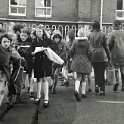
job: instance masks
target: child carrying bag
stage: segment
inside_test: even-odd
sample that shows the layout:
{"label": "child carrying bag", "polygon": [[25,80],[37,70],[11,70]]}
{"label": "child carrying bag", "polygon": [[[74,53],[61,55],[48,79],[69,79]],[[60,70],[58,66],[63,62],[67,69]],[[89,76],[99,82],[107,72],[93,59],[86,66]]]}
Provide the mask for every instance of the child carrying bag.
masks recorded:
{"label": "child carrying bag", "polygon": [[48,59],[57,64],[62,65],[64,64],[64,60],[59,57],[59,55],[58,55],[50,48],[36,47],[34,53],[35,53],[39,52],[44,51],[48,58]]}

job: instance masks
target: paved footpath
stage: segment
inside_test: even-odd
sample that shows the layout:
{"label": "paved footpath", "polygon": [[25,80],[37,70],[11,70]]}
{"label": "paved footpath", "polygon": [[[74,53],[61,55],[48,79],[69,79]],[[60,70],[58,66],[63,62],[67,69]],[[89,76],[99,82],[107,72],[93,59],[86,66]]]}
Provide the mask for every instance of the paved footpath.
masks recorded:
{"label": "paved footpath", "polygon": [[121,93],[113,93],[112,94],[111,89],[110,85],[109,88],[107,85],[107,93],[105,97],[101,96],[96,96],[92,93],[88,94],[88,98],[86,99],[82,99],[82,101],[81,102],[77,102],[73,94],[73,86],[69,86],[71,87],[59,87],[57,91],[57,94],[55,95],[50,94],[50,104],[49,108],[45,109],[42,106],[42,100],[38,109],[39,111],[37,114],[37,105],[32,102],[27,98],[25,99],[25,103],[23,104],[19,104],[17,105],[8,112],[0,123],[1,124],[124,124],[124,93],[120,92]]}

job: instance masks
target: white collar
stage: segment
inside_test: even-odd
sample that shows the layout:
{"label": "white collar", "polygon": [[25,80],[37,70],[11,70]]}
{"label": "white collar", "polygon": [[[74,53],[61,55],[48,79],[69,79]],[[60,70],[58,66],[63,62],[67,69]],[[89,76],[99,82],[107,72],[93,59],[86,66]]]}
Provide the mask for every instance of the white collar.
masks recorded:
{"label": "white collar", "polygon": [[75,37],[76,40],[88,40],[88,37]]}

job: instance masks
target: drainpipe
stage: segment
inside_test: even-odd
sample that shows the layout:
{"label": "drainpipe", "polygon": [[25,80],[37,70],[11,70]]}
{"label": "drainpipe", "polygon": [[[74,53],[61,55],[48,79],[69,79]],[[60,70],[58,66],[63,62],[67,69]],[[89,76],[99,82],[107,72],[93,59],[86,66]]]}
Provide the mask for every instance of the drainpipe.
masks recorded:
{"label": "drainpipe", "polygon": [[[77,21],[79,21],[79,0],[76,0],[76,13]],[[76,27],[76,34],[74,35],[76,35],[78,30],[79,24],[77,22]]]}
{"label": "drainpipe", "polygon": [[103,0],[101,0],[100,5],[100,29],[102,30],[103,17]]}

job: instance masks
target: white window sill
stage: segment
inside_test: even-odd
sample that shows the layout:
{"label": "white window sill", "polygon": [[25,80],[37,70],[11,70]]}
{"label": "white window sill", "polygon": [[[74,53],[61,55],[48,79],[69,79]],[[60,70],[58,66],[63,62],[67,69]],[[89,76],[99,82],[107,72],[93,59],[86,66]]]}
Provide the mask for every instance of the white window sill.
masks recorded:
{"label": "white window sill", "polygon": [[124,17],[116,17],[116,20],[124,20]]}
{"label": "white window sill", "polygon": [[124,10],[115,10],[115,19],[120,20],[124,20]]}
{"label": "white window sill", "polygon": [[9,13],[10,16],[26,16],[26,14],[18,14],[14,13],[16,14],[12,13]]}
{"label": "white window sill", "polygon": [[36,16],[35,14],[35,17],[39,17],[48,18],[52,18],[52,15],[42,15]]}

